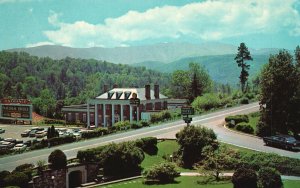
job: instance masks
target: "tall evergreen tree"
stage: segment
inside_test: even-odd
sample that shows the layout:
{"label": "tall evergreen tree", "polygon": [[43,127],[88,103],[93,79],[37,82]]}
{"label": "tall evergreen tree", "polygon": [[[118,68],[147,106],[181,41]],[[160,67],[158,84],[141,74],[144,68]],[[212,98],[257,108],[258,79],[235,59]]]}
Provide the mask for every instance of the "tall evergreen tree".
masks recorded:
{"label": "tall evergreen tree", "polygon": [[274,55],[270,57],[269,62],[262,72],[261,85],[261,95],[260,104],[262,116],[261,122],[258,127],[259,133],[269,134],[280,133],[286,133],[294,127],[293,114],[292,102],[295,92],[296,74],[295,67],[292,60],[292,56],[286,51],[280,51],[279,54]]}
{"label": "tall evergreen tree", "polygon": [[240,81],[242,93],[246,91],[246,83],[248,79],[249,73],[250,65],[247,64],[246,61],[251,60],[251,61],[253,60],[250,54],[250,52],[245,44],[246,43],[241,43],[239,47],[238,48],[238,52],[235,58],[236,61],[239,67],[241,67]]}

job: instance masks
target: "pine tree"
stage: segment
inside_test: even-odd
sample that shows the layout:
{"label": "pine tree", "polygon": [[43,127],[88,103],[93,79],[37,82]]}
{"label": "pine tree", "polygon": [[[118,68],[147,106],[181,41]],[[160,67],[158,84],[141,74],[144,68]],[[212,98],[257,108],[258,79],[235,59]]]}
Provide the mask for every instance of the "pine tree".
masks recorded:
{"label": "pine tree", "polygon": [[241,73],[239,78],[240,78],[241,89],[245,94],[246,88],[246,83],[248,79],[249,73],[250,65],[246,64],[246,61],[251,60],[251,61],[253,60],[247,47],[245,44],[246,43],[241,43],[239,47],[238,48],[238,52],[235,58],[236,61],[239,67],[241,67]]}

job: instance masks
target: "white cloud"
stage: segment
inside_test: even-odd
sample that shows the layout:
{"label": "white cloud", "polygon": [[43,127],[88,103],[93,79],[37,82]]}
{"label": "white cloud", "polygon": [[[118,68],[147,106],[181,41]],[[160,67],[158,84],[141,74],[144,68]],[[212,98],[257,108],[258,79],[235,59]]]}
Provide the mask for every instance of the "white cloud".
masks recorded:
{"label": "white cloud", "polygon": [[218,40],[231,37],[254,34],[265,34],[283,31],[291,35],[300,36],[300,17],[299,13],[294,7],[297,0],[254,0],[250,1],[230,0],[210,0],[208,1],[188,4],[180,7],[172,6],[157,7],[144,12],[130,11],[122,16],[115,18],[108,18],[104,20],[104,24],[91,24],[84,21],[77,21],[73,23],[64,23],[59,21],[59,13],[51,12],[48,21],[54,26],[59,28],[43,32],[48,38],[52,43],[70,46],[82,47],[99,46],[116,46],[125,45],[131,42],[146,40],[167,38],[172,39],[177,39],[181,37],[188,37],[203,41]]}
{"label": "white cloud", "polygon": [[46,45],[54,45],[54,43],[47,41],[43,41],[45,42],[40,42],[31,44],[27,44],[26,46],[27,48],[30,47],[34,47]]}

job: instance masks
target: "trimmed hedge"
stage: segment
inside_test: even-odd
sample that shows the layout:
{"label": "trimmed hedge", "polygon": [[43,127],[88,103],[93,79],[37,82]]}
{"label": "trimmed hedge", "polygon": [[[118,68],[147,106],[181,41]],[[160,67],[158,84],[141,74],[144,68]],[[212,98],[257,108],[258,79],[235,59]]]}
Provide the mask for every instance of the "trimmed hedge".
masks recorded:
{"label": "trimmed hedge", "polygon": [[98,128],[92,131],[90,131],[82,132],[81,137],[81,138],[86,139],[98,137],[108,134],[108,129],[104,128]]}
{"label": "trimmed hedge", "polygon": [[227,122],[232,122],[230,121],[234,120],[235,124],[240,124],[238,123],[244,122],[248,123],[249,121],[249,119],[247,115],[237,115],[233,116],[229,116],[225,118],[226,123]]}
{"label": "trimmed hedge", "polygon": [[242,122],[240,123],[235,126],[236,130],[246,133],[248,133],[253,134],[254,132],[253,126],[252,128],[249,124],[248,124],[244,122]]}
{"label": "trimmed hedge", "polygon": [[140,148],[146,153],[150,155],[156,155],[158,150],[157,145],[157,138],[155,137],[145,137],[147,138],[142,138],[135,141],[135,145]]}
{"label": "trimmed hedge", "polygon": [[45,119],[44,122],[46,124],[65,124],[65,121],[63,120],[47,119]]}
{"label": "trimmed hedge", "polygon": [[162,111],[158,113],[151,114],[150,122],[153,123],[155,123],[170,119],[172,118],[171,113],[169,111],[163,110],[165,111]]}
{"label": "trimmed hedge", "polygon": [[167,183],[174,182],[174,180],[175,178],[180,176],[180,173],[176,171],[175,166],[174,164],[170,163],[163,163],[154,166],[151,168],[145,171],[143,174],[145,176],[146,180],[144,183],[146,184],[150,184],[154,182],[161,183]]}
{"label": "trimmed hedge", "polygon": [[271,153],[255,153],[241,152],[240,155],[240,160],[241,162],[236,166],[246,166],[247,168],[251,168],[257,171],[262,168],[265,167],[269,167],[274,168],[284,175],[300,176],[300,160],[281,156]]}

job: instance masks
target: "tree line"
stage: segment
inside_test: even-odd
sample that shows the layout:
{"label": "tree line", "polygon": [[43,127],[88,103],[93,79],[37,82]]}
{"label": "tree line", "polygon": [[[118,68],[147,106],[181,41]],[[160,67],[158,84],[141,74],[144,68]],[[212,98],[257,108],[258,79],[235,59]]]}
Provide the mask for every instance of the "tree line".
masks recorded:
{"label": "tree line", "polygon": [[104,61],[100,61],[92,59],[78,59],[67,57],[60,60],[55,60],[48,57],[39,58],[24,52],[10,52],[0,51],[0,98],[26,98],[31,100],[34,107],[34,111],[48,117],[55,117],[59,118],[60,109],[63,105],[80,104],[85,103],[88,98],[93,98],[103,93],[103,85],[107,84],[112,87],[115,83],[120,87],[142,87],[146,84],[153,84],[158,83],[163,91],[170,81],[170,75],[150,70],[143,67],[132,67],[127,65],[115,64]]}

